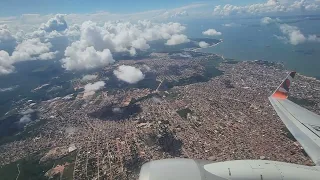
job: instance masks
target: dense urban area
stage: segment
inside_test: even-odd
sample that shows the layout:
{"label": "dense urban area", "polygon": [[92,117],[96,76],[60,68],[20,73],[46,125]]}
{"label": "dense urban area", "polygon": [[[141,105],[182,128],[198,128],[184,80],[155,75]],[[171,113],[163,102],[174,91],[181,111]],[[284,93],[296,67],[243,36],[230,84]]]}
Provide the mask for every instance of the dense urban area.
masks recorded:
{"label": "dense urban area", "polygon": [[[23,134],[24,138],[0,144],[0,174],[5,168],[10,169],[10,174],[17,179],[23,179],[23,172],[26,177],[28,173],[20,171],[22,164],[27,165],[31,161],[35,162],[40,170],[45,171],[43,177],[62,179],[108,179],[112,180],[137,179],[141,165],[152,160],[177,157],[209,160],[218,162],[220,161],[246,159],[258,159],[273,160],[308,165],[314,165],[310,159],[288,131],[270,104],[268,98],[281,82],[289,71],[285,70],[282,65],[263,61],[249,61],[239,62],[221,57],[213,54],[207,54],[191,51],[181,53],[152,53],[149,58],[138,60],[124,60],[95,73],[96,78],[85,82],[80,79],[73,79],[72,84],[74,89],[82,89],[86,84],[102,80],[106,82],[105,88],[92,93],[79,93],[40,102],[27,101],[20,111],[36,111],[38,115],[37,119],[26,126],[23,132],[18,134]],[[298,74],[292,85],[290,92],[291,100],[320,115],[320,81],[315,79]],[[109,75],[118,65],[129,65],[141,69],[145,75],[145,79],[136,86],[123,86],[113,82]]]}

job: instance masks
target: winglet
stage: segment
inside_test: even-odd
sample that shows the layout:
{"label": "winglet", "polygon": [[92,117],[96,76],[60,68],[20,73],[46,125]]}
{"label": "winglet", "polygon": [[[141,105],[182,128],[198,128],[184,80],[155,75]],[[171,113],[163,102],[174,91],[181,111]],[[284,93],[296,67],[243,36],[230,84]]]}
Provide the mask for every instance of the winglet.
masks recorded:
{"label": "winglet", "polygon": [[291,72],[284,80],[272,95],[272,97],[279,99],[287,99],[288,97],[289,88],[295,76],[296,72]]}

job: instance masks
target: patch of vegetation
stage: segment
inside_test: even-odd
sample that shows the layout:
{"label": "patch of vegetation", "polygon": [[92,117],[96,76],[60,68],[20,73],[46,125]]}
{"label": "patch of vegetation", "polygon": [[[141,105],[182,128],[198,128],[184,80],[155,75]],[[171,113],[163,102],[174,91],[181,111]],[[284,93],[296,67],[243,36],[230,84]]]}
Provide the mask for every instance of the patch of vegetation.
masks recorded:
{"label": "patch of vegetation", "polygon": [[216,66],[218,63],[219,62],[214,60],[210,60],[205,63],[204,62],[205,72],[204,71],[203,75],[196,75],[186,78],[180,79],[177,81],[164,81],[162,85],[169,89],[173,88],[175,86],[183,86],[196,83],[202,82],[206,82],[210,80],[212,78],[223,74],[223,72],[216,68]]}
{"label": "patch of vegetation", "polygon": [[34,122],[31,124],[25,127],[23,131],[15,135],[11,136],[6,136],[0,139],[0,145],[2,145],[10,142],[23,140],[28,138],[31,137],[35,137],[39,134],[39,130],[38,129],[48,121],[46,120],[39,120],[41,121]]}
{"label": "patch of vegetation", "polygon": [[240,62],[240,61],[235,60],[231,59],[233,60],[226,59],[226,61],[223,61],[223,63],[228,64],[236,64]]}
{"label": "patch of vegetation", "polygon": [[187,119],[187,114],[190,113],[191,115],[192,111],[188,108],[186,108],[184,109],[178,110],[177,112],[181,118],[186,119]]}
{"label": "patch of vegetation", "polygon": [[231,80],[225,80],[224,83],[227,89],[228,88],[234,88],[234,87],[231,82]]}
{"label": "patch of vegetation", "polygon": [[65,168],[62,176],[62,180],[73,180],[73,173],[75,164],[74,162],[72,163]]}
{"label": "patch of vegetation", "polygon": [[141,105],[134,104],[130,104],[127,106],[123,107],[111,106],[113,105],[106,106],[94,112],[88,114],[89,116],[103,120],[107,120],[116,121],[126,120],[131,117],[136,115],[143,111],[142,110],[140,106]]}
{"label": "patch of vegetation", "polygon": [[222,60],[222,58],[218,56],[215,59],[209,60],[204,64],[205,69],[204,76],[210,80],[212,78],[218,76],[223,75],[223,71],[220,70],[216,68]]}
{"label": "patch of vegetation", "polygon": [[299,105],[308,106],[315,106],[317,103],[311,100],[305,99],[301,99],[289,96],[288,99],[295,103]]}
{"label": "patch of vegetation", "polygon": [[130,173],[128,174],[135,173],[133,174],[138,174],[141,166],[142,166],[145,161],[144,160],[142,157],[140,157],[138,149],[135,143],[130,145],[131,156],[128,157],[128,159],[125,159],[124,166]]}
{"label": "patch of vegetation", "polygon": [[169,91],[169,94],[164,94],[163,92],[163,96],[164,95],[169,99],[176,99],[179,95],[179,93],[175,91],[171,91],[173,90]]}
{"label": "patch of vegetation", "polygon": [[181,140],[177,139],[174,135],[168,128],[164,128],[160,133],[161,135],[158,140],[158,143],[164,152],[168,153],[172,156],[176,156],[174,157],[181,155],[181,150],[182,144],[183,144]]}
{"label": "patch of vegetation", "polygon": [[44,65],[46,66],[39,67],[33,70],[32,72],[34,73],[38,72],[42,72],[46,71],[49,67],[49,65]]}
{"label": "patch of vegetation", "polygon": [[146,96],[144,96],[137,99],[133,98],[131,100],[129,105],[133,105],[138,102],[140,102],[147,99],[151,98],[156,95],[152,94],[149,94]]}
{"label": "patch of vegetation", "polygon": [[44,176],[46,172],[57,165],[63,165],[67,162],[71,164],[66,168],[64,173],[63,174],[62,179],[68,180],[73,178],[73,169],[74,163],[76,156],[76,151],[74,151],[66,156],[56,160],[44,162],[45,163],[39,163],[40,158],[42,157],[42,153],[37,153],[17,161],[1,167],[0,170],[0,175],[1,179],[6,180],[15,180],[18,174],[18,170],[17,166],[19,166],[20,174],[17,180],[47,180],[48,178]]}
{"label": "patch of vegetation", "polygon": [[[80,73],[65,72],[65,71],[61,66],[61,64],[54,61],[39,61],[35,60],[37,61],[19,62],[15,64],[17,73],[8,74],[8,75],[0,77],[0,88],[16,87],[12,91],[0,92],[0,116],[4,115],[7,112],[11,109],[17,107],[17,101],[21,104],[26,100],[31,99],[36,102],[53,98],[58,96],[62,96],[73,93],[73,89],[70,80],[79,75]],[[46,89],[61,85],[61,90],[53,92],[48,93]],[[44,84],[50,84],[50,86],[39,90],[35,92],[32,90]]]}

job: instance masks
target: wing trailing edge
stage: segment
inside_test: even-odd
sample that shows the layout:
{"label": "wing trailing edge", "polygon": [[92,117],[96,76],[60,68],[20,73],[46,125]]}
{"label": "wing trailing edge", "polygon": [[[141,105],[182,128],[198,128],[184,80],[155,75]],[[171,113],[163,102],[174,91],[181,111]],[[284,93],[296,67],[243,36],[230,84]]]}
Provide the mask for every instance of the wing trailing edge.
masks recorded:
{"label": "wing trailing edge", "polygon": [[296,73],[292,71],[269,98],[269,100],[274,108],[278,115],[291,133],[301,145],[309,156],[313,161],[316,165],[320,165],[320,116],[294,103],[287,99],[288,98],[289,88],[294,77]]}

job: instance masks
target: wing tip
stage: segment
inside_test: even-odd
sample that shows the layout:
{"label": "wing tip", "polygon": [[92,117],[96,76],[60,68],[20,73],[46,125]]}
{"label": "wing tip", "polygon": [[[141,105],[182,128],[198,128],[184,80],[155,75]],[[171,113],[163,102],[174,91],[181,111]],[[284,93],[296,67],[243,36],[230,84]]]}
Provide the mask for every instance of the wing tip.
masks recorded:
{"label": "wing tip", "polygon": [[296,73],[296,71],[291,71],[289,75],[293,78],[295,77]]}
{"label": "wing tip", "polygon": [[288,98],[288,94],[291,83],[294,78],[296,74],[296,71],[291,71],[288,75],[283,81],[273,94],[270,96],[277,99],[286,99]]}

